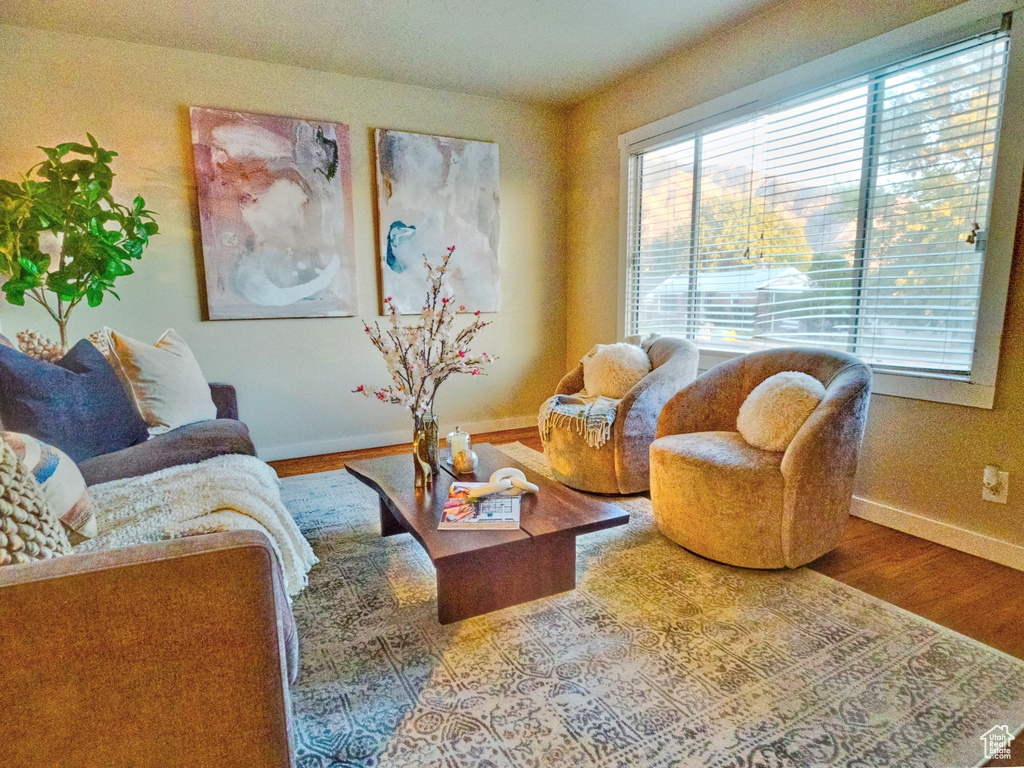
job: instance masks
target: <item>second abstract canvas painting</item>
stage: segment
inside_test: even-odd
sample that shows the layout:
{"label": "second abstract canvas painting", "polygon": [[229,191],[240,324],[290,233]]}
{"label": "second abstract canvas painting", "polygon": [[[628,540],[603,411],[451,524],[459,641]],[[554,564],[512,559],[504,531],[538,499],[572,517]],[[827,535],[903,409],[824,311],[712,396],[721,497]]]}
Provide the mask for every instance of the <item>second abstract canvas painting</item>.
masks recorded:
{"label": "second abstract canvas painting", "polygon": [[426,272],[424,260],[439,261],[449,246],[456,247],[449,274],[454,290],[469,311],[499,311],[501,295],[498,255],[499,215],[498,144],[379,129],[375,133],[377,167],[381,285],[383,296],[391,296],[402,313],[417,313],[421,309]]}

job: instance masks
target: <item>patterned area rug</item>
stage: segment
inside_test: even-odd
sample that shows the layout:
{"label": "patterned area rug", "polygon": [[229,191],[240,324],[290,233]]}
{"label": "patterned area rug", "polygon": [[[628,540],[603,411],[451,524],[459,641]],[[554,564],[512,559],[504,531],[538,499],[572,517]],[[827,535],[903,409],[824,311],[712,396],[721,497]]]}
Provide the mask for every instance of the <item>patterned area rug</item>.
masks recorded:
{"label": "patterned area rug", "polygon": [[[970,766],[984,763],[981,735],[997,724],[1018,732],[1024,718],[1024,663],[806,569],[783,572],[750,571],[711,563],[680,548],[656,532],[647,498],[617,499],[633,516],[629,525],[578,539],[578,587],[575,591],[447,626],[437,624],[433,568],[411,536],[380,538],[377,496],[342,470],[284,479],[283,497],[321,560],[294,606],[301,645],[300,677],[293,689],[299,767],[384,766],[456,768],[570,766],[685,766],[779,768],[786,766]],[[517,460],[546,473],[543,455],[518,444],[502,447]]]}

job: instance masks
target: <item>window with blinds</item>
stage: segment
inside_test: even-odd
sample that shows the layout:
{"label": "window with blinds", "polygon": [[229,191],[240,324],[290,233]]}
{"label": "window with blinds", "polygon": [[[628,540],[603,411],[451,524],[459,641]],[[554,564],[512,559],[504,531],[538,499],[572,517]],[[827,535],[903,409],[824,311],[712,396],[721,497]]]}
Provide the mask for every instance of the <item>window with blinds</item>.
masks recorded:
{"label": "window with blinds", "polygon": [[654,332],[691,337],[703,348],[743,350],[784,345],[822,346],[851,352],[879,367],[970,375],[981,290],[987,227],[1009,45],[1008,33],[1001,31],[975,37],[760,110],[629,156],[627,332]]}

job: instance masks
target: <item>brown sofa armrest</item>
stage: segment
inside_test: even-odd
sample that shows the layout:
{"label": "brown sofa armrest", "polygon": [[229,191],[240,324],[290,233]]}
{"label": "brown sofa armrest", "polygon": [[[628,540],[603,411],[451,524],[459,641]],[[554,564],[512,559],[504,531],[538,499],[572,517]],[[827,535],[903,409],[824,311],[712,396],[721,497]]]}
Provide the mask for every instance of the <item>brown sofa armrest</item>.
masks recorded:
{"label": "brown sofa armrest", "polygon": [[659,417],[656,436],[660,438],[667,435],[714,431],[737,431],[736,422],[739,409],[746,395],[741,375],[744,358],[738,357],[710,369],[668,400]]}
{"label": "brown sofa armrest", "polygon": [[[700,354],[696,346],[687,340],[663,337],[654,343],[670,348],[671,352],[661,365],[654,369],[628,391],[619,404],[618,411],[626,416],[615,424],[626,432],[637,432],[641,434],[654,434],[654,428],[666,403],[677,393],[696,379]],[[636,427],[629,427],[635,421]]]}
{"label": "brown sofa armrest", "polygon": [[859,454],[866,423],[872,370],[866,365],[857,361],[840,370],[828,385],[823,400],[803,425],[785,452],[780,468],[785,481],[782,528],[782,544],[784,556],[789,567],[809,562],[833,548],[840,540],[850,509]]}
{"label": "brown sofa armrest", "polygon": [[560,381],[555,391],[555,394],[564,394],[569,395],[579,393],[584,387],[583,365],[581,363],[574,369],[565,375]]}
{"label": "brown sofa armrest", "polygon": [[209,383],[212,398],[217,410],[217,419],[227,419],[238,420],[238,415],[237,394],[233,385],[221,383]]}
{"label": "brown sofa armrest", "polygon": [[629,390],[619,403],[613,429],[616,458],[616,467],[620,488],[624,492],[647,488],[649,484],[649,445],[665,405],[674,395],[693,381],[697,374],[699,355],[697,347],[691,341],[666,336],[656,340],[657,350],[652,347],[651,358],[663,361]]}
{"label": "brown sofa armrest", "polygon": [[285,654],[286,610],[279,568],[269,540],[262,533],[247,531],[215,534],[103,552],[76,554],[50,561],[0,568],[0,626],[5,640],[0,645],[0,689],[5,691],[4,759],[8,764],[115,768],[125,766],[211,765],[284,768],[292,764],[289,693]]}

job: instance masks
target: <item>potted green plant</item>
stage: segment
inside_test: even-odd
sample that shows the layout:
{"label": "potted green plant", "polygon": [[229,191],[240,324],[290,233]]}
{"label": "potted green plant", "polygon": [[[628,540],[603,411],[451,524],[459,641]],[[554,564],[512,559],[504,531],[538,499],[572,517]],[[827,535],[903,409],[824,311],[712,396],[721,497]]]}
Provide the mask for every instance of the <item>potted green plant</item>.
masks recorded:
{"label": "potted green plant", "polygon": [[[88,145],[70,142],[51,147],[40,147],[47,159],[29,169],[19,182],[0,180],[0,275],[7,279],[2,288],[9,303],[24,306],[26,296],[43,306],[59,327],[61,352],[67,351],[67,324],[71,311],[84,299],[91,308],[99,305],[107,292],[119,299],[113,288],[116,278],[134,273],[129,261],[140,258],[151,237],[159,230],[142,197],[135,197],[131,207],[114,201],[111,192],[114,175],[109,164],[118,153],[100,147],[93,136],[87,133]],[[56,240],[55,256],[40,248],[40,234],[51,232]]]}

